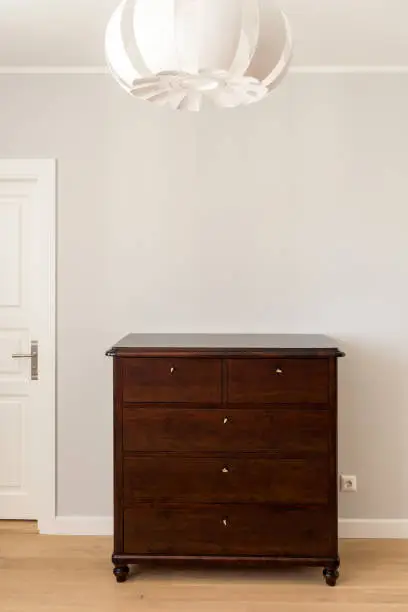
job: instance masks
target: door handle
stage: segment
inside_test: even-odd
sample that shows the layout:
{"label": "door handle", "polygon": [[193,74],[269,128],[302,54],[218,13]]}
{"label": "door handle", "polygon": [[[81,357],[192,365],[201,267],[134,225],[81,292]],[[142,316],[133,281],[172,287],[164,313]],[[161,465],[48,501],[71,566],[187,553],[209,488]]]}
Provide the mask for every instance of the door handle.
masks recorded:
{"label": "door handle", "polygon": [[38,345],[38,341],[31,341],[31,353],[27,354],[21,353],[12,354],[12,359],[31,359],[31,380],[38,380],[38,352],[39,354]]}

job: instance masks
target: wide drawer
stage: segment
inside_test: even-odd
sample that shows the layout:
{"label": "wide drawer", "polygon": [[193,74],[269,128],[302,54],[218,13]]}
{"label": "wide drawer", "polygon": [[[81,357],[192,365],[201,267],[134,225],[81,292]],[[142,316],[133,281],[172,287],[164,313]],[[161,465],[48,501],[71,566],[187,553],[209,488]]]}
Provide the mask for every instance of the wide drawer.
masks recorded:
{"label": "wide drawer", "polygon": [[329,485],[328,479],[329,473],[327,464],[323,459],[291,460],[280,460],[263,458],[213,457],[180,457],[174,456],[150,457],[124,457],[124,503],[127,508],[138,501],[173,502],[193,503],[198,502],[238,502],[242,503],[263,502],[292,505],[315,504],[324,504],[328,503]]}
{"label": "wide drawer", "polygon": [[329,430],[329,411],[315,410],[304,408],[262,409],[258,408],[238,409],[219,408],[197,409],[166,406],[148,406],[125,406],[123,410],[123,443],[125,451],[154,452],[274,452],[293,458],[302,457],[303,454],[326,454],[328,450]]}
{"label": "wide drawer", "polygon": [[255,359],[228,359],[228,402],[234,403],[327,403],[329,398],[329,378],[328,361],[324,359],[295,359],[285,358],[279,359],[271,358]]}
{"label": "wide drawer", "polygon": [[336,531],[335,519],[331,521],[327,509],[296,509],[284,510],[265,505],[242,505],[228,504],[224,505],[198,504],[189,506],[172,504],[160,506],[147,504],[140,504],[124,511],[124,552],[130,554],[181,555],[248,555],[322,557],[334,555]]}
{"label": "wide drawer", "polygon": [[181,358],[152,358],[128,358],[123,361],[123,401],[128,402],[190,402],[217,403],[221,402],[222,373],[221,360],[217,359]]}

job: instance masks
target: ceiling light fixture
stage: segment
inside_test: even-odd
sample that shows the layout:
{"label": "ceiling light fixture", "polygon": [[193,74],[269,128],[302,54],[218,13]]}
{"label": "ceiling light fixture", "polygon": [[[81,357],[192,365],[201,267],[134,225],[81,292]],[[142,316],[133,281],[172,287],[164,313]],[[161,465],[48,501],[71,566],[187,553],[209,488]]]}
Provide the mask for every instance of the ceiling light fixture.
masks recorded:
{"label": "ceiling light fixture", "polygon": [[292,55],[292,44],[290,30],[286,16],[275,4],[273,0],[123,0],[113,14],[107,27],[105,45],[107,63],[114,77],[125,90],[137,98],[178,110],[199,111],[207,102],[221,108],[231,108],[256,102],[266,97],[285,75]]}

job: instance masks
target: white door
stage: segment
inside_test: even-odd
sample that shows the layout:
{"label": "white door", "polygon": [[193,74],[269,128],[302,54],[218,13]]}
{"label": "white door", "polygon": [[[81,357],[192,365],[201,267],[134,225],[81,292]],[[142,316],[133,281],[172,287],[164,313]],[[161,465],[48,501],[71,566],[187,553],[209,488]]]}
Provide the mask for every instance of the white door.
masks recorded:
{"label": "white door", "polygon": [[[55,427],[55,350],[54,346],[55,290],[55,160],[0,160],[0,519],[40,519],[49,517],[55,507],[54,496],[55,453],[54,447]],[[29,356],[34,342],[38,342],[38,381],[32,369],[32,360]]]}

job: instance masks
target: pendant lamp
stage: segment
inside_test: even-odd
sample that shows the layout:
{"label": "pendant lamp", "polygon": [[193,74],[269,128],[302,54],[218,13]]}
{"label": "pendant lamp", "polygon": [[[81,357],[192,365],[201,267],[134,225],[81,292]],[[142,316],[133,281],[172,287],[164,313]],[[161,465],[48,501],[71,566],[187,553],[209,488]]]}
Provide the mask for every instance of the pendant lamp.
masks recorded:
{"label": "pendant lamp", "polygon": [[290,62],[292,51],[290,28],[286,17],[273,0],[122,0],[110,19],[106,31],[105,46],[107,63],[114,77],[123,88],[134,97],[177,110],[199,111],[206,103],[221,108],[230,108],[253,103],[265,98],[283,78]]}

